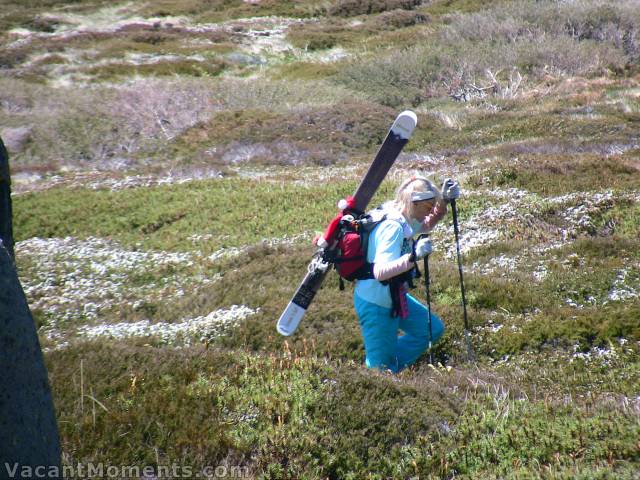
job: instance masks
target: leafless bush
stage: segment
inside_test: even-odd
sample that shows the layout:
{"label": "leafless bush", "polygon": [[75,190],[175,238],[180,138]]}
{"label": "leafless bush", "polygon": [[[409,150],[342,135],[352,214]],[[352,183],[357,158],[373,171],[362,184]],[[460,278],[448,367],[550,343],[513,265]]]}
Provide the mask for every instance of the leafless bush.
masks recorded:
{"label": "leafless bush", "polygon": [[622,0],[615,2],[599,0],[579,0],[563,2],[549,1],[519,0],[521,1],[503,3],[479,13],[465,15],[459,14],[451,16],[451,24],[442,32],[441,39],[446,42],[472,41],[477,42],[505,42],[512,43],[521,42],[548,41],[549,37],[569,37],[578,41],[589,40],[608,43],[624,52],[630,61],[636,61],[640,53],[640,44],[638,39],[640,27],[640,9],[636,0]]}
{"label": "leafless bush", "polygon": [[112,115],[122,123],[127,125],[128,129],[145,138],[155,140],[170,141],[185,130],[199,122],[208,120],[215,111],[215,101],[211,93],[211,89],[205,82],[180,79],[172,80],[142,79],[117,89]]}
{"label": "leafless bush", "polygon": [[521,41],[514,44],[508,43],[493,46],[493,50],[486,49],[486,44],[469,45],[457,56],[458,67],[450,77],[444,76],[443,83],[447,88],[448,94],[457,100],[466,101],[487,96],[496,96],[502,98],[513,98],[521,93],[528,83],[535,82],[546,76],[585,76],[597,74],[605,74],[608,68],[620,69],[624,67],[626,59],[623,53],[611,45],[588,41],[579,41],[566,37],[551,37],[535,41]]}
{"label": "leafless bush", "polygon": [[36,85],[16,79],[2,79],[0,86],[0,127],[9,130],[28,125],[28,133],[23,129],[14,130],[19,134],[15,160],[20,166],[24,167],[35,164],[56,163],[75,164],[90,159],[113,157],[115,153],[119,126],[111,120],[104,106],[110,103],[112,98],[108,93],[79,89],[52,89],[40,84]]}
{"label": "leafless bush", "polygon": [[508,74],[508,76],[504,81],[498,78],[502,72],[501,70],[495,73],[495,74],[488,69],[486,71],[487,76],[491,83],[493,93],[503,98],[515,98],[518,94],[523,78],[517,68],[512,68]]}
{"label": "leafless bush", "polygon": [[33,162],[54,161],[63,164],[93,166],[98,162],[103,163],[109,160],[117,160],[128,153],[121,148],[125,127],[119,124],[109,114],[109,107],[112,103],[113,95],[109,92],[99,92],[88,90],[65,89],[61,91],[49,92],[50,96],[39,98],[34,107],[33,115],[37,119],[34,123],[32,148],[26,152]]}
{"label": "leafless bush", "polygon": [[443,83],[449,92],[449,96],[457,101],[467,102],[479,98],[484,98],[489,95],[496,96],[503,99],[514,98],[518,95],[523,78],[517,68],[513,68],[507,76],[501,76],[502,70],[498,71],[494,74],[490,69],[486,69],[486,81],[478,85],[474,83],[462,83],[461,80],[464,76],[456,77],[456,82],[452,85],[448,84],[445,79]]}
{"label": "leafless bush", "polygon": [[[340,87],[322,82],[287,82],[231,79],[214,82],[204,79],[135,79],[123,85],[99,86],[92,88],[51,88],[41,85],[30,85],[20,80],[0,79],[0,128],[6,129],[30,124],[29,139],[17,160],[24,167],[40,163],[53,162],[61,165],[108,169],[131,167],[142,164],[149,153],[163,150],[186,130],[199,123],[204,123],[219,111],[252,109],[278,112],[301,109],[311,105],[330,105],[354,99],[354,94]],[[303,161],[306,155],[322,157],[313,153],[309,154],[302,148],[288,156],[284,163]],[[283,157],[284,148],[277,151],[275,157]]]}
{"label": "leafless bush", "polygon": [[604,74],[608,68],[622,69],[627,61],[623,53],[610,44],[600,43],[592,41],[579,41],[566,37],[547,38],[544,42],[535,42],[519,44],[516,52],[519,65],[528,69],[533,78],[539,78],[549,73],[556,75],[585,75]]}
{"label": "leafless bush", "polygon": [[12,153],[21,152],[30,140],[32,127],[28,126],[22,126],[14,128],[9,127],[4,129],[0,128],[0,135],[4,142],[7,149]]}
{"label": "leafless bush", "polygon": [[42,86],[30,84],[20,80],[9,78],[4,78],[0,77],[0,111],[4,114],[14,115],[26,112],[33,107],[33,97],[44,88]]}
{"label": "leafless bush", "polygon": [[622,51],[629,57],[630,61],[637,61],[640,57],[640,42],[638,38],[640,31],[640,9],[637,2],[624,0],[615,3],[598,1],[590,2],[585,2],[581,5],[568,5],[562,12],[564,19],[564,31],[573,38],[580,40],[590,40],[609,43]]}

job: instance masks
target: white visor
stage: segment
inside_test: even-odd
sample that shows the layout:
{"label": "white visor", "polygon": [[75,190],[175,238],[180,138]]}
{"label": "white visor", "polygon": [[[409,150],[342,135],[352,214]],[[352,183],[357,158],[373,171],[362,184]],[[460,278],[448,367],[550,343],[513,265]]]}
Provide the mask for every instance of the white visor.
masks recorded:
{"label": "white visor", "polygon": [[414,192],[411,194],[411,198],[412,202],[416,202],[421,201],[434,199],[437,195],[432,191],[429,191],[425,192]]}

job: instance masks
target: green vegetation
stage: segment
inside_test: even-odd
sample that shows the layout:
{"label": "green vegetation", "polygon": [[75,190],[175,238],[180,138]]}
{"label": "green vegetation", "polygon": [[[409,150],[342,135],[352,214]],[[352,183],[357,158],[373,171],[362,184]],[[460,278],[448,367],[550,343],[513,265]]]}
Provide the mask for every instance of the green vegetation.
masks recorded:
{"label": "green vegetation", "polygon": [[[114,4],[100,0],[8,0],[0,13],[0,131],[10,150],[18,270],[37,325],[50,374],[66,464],[151,465],[161,477],[161,467],[178,463],[197,473],[205,466],[226,466],[252,479],[636,479],[640,468],[638,386],[640,382],[640,184],[638,132],[640,116],[640,15],[635,1],[341,0],[168,0]],[[401,179],[417,171],[460,180],[464,194],[458,203],[471,340],[478,361],[467,362],[458,275],[450,214],[431,233],[435,248],[430,262],[432,307],[447,326],[433,352],[399,375],[367,370],[362,364],[364,350],[350,290],[340,291],[336,274],[330,274],[294,337],[278,336],[273,325],[302,277],[314,250],[310,241],[334,214],[336,201],[352,193],[397,112],[412,108],[420,119],[412,140],[371,204],[389,200]],[[411,294],[427,301],[421,279]]]}
{"label": "green vegetation", "polygon": [[482,178],[471,179],[474,185],[487,187],[508,185],[526,189],[545,195],[558,195],[578,191],[587,191],[604,185],[609,189],[618,189],[623,190],[633,188],[640,172],[634,164],[617,156],[605,157],[588,154],[577,157],[565,154],[559,155],[534,155],[525,153],[516,159],[499,161],[495,164],[491,172],[482,172]]}
{"label": "green vegetation", "polygon": [[[290,237],[311,230],[327,221],[337,200],[351,193],[355,186],[354,182],[336,182],[329,185],[297,185],[284,181],[265,182],[236,179],[224,179],[146,189],[133,189],[114,192],[102,190],[70,189],[62,188],[21,196],[17,200],[15,227],[18,241],[36,236],[45,237],[77,236],[84,238],[91,236],[116,238],[127,245],[143,244],[146,248],[160,248],[174,250],[188,250],[196,248],[186,240],[195,234],[210,234],[212,238],[196,247],[209,253],[223,247],[235,247],[254,244],[263,239]],[[391,194],[391,184],[380,190],[378,198]],[[269,215],[269,222],[265,221],[265,215]],[[309,206],[301,210],[301,205]]]}
{"label": "green vegetation", "polygon": [[[454,473],[463,478],[517,478],[521,475],[543,476],[553,471],[557,478],[632,478],[638,451],[633,445],[639,429],[632,407],[616,396],[631,392],[640,372],[632,359],[637,352],[623,348],[604,365],[587,359],[561,366],[557,357],[538,358],[537,375],[526,382],[531,390],[521,388],[523,378],[512,369],[493,377],[462,369],[427,368],[393,378],[372,372],[365,372],[351,364],[331,368],[311,350],[293,354],[284,352],[268,357],[220,352],[198,348],[187,350],[164,350],[134,345],[87,344],[51,354],[48,359],[65,447],[78,461],[99,458],[108,452],[110,461],[128,461],[142,465],[166,465],[175,462],[197,469],[226,460],[264,478],[357,478],[375,471],[375,478],[404,478],[409,475],[440,479]],[[536,392],[546,384],[581,390],[604,380],[611,397],[589,394],[569,399],[560,392],[557,402]],[[559,370],[574,372],[570,387],[556,376]],[[80,382],[87,393],[81,398]],[[130,428],[141,423],[145,429]],[[187,419],[179,412],[190,411]],[[153,411],[153,422],[146,420]]]}

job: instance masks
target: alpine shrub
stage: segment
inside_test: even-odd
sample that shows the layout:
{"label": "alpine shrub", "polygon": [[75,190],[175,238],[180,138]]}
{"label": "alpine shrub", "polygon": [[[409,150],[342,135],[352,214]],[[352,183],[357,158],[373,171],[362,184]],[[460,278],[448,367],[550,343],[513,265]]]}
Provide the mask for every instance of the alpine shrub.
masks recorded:
{"label": "alpine shrub", "polygon": [[359,15],[379,13],[396,9],[402,9],[409,10],[420,4],[421,0],[338,0],[328,11],[329,15],[347,17],[355,16]]}

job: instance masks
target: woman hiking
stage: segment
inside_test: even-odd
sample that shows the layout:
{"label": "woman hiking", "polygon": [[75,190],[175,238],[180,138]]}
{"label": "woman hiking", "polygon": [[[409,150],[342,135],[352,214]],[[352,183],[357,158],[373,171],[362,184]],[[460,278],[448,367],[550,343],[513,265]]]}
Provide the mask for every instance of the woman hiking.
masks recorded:
{"label": "woman hiking", "polygon": [[[433,344],[441,337],[444,331],[444,324],[435,314],[431,313],[432,328],[428,328],[428,309],[407,292],[407,283],[412,278],[415,262],[432,253],[431,239],[424,237],[414,242],[412,238],[430,231],[445,215],[447,203],[458,198],[460,193],[459,185],[450,179],[444,180],[442,189],[438,190],[431,181],[422,176],[415,176],[406,180],[399,186],[394,200],[388,202],[371,213],[373,217],[385,218],[369,235],[366,261],[373,264],[373,279],[357,280],[354,292],[354,304],[364,341],[366,366],[370,368],[387,369],[395,373],[414,363],[427,348],[431,331]],[[398,329],[405,333],[398,337]]]}

